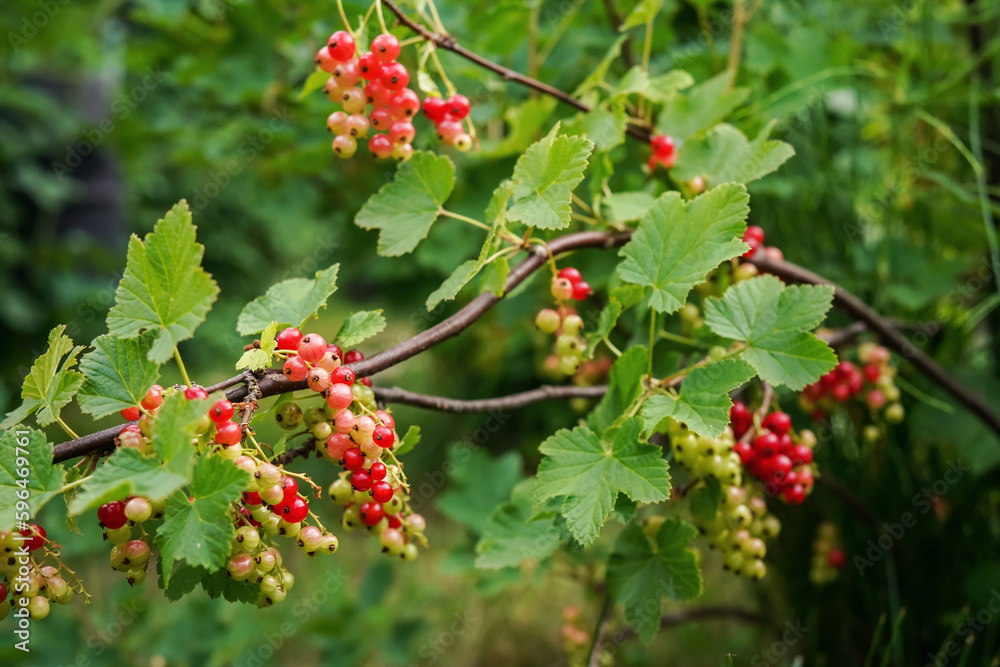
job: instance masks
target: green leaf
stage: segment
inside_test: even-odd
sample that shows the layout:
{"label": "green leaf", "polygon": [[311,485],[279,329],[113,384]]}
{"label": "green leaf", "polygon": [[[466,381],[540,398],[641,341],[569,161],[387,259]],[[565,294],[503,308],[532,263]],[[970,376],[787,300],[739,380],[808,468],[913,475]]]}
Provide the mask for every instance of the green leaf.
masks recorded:
{"label": "green leaf", "polygon": [[158,333],[151,331],[134,338],[124,338],[110,334],[100,336],[91,343],[94,349],[81,358],[80,367],[86,377],[80,389],[77,399],[83,411],[98,418],[113,414],[126,408],[138,405],[159,377],[158,363],[151,360],[152,348]]}
{"label": "green leaf", "polygon": [[70,514],[76,516],[90,509],[111,501],[130,496],[141,496],[156,500],[161,500],[187,483],[188,479],[162,466],[155,458],[145,457],[135,448],[122,447],[109,457],[89,476],[69,505]]}
{"label": "green leaf", "polygon": [[399,446],[394,453],[398,456],[406,453],[413,449],[420,441],[421,437],[420,433],[421,431],[420,426],[410,425]]}
{"label": "green leaf", "polygon": [[157,456],[166,468],[186,479],[190,479],[197,448],[193,442],[199,423],[208,411],[210,402],[206,399],[187,400],[179,391],[170,396],[166,397],[153,422],[152,433],[152,440]]}
{"label": "green leaf", "polygon": [[226,512],[230,504],[238,498],[249,480],[248,474],[227,461],[217,456],[207,456],[199,459],[194,468],[193,477],[187,494],[176,492],[168,497],[166,517],[156,534],[156,541],[163,563],[164,581],[167,586],[175,562],[182,561],[193,566],[202,566],[212,573],[224,567],[230,550],[230,541],[233,535],[233,525]]}
{"label": "green leaf", "polygon": [[727,124],[716,125],[704,138],[688,140],[680,149],[671,177],[679,181],[686,181],[701,175],[709,188],[728,182],[746,183],[759,179],[776,170],[796,153],[790,144],[780,141],[767,139],[773,126],[773,122],[761,130],[756,139],[751,142],[736,128]]}
{"label": "green leaf", "polygon": [[562,229],[570,224],[571,205],[571,193],[583,179],[588,160],[594,146],[590,140],[576,136],[555,136],[559,129],[558,122],[546,137],[532,145],[517,161],[512,178],[514,185],[514,202],[507,214],[509,220],[520,221],[526,225],[548,230]]}
{"label": "green leaf", "polygon": [[715,77],[691,89],[684,94],[678,94],[672,97],[664,104],[657,121],[657,132],[670,135],[679,142],[715,125],[746,100],[750,92],[750,88],[737,88],[729,90],[730,75],[724,71]]}
{"label": "green leaf", "polygon": [[286,431],[274,444],[271,449],[271,458],[276,458],[283,454],[287,449],[287,442],[291,434]]}
{"label": "green leaf", "polygon": [[425,304],[428,311],[432,311],[435,307],[443,301],[455,299],[464,286],[478,273],[481,268],[480,263],[476,260],[467,260],[457,267],[449,277],[433,292],[428,297]]}
{"label": "green leaf", "polygon": [[703,483],[694,488],[687,496],[691,513],[698,523],[707,523],[715,519],[719,505],[723,498],[722,487],[718,479],[712,476],[706,476]]}
{"label": "green leaf", "polygon": [[599,151],[606,151],[624,143],[625,133],[627,122],[627,115],[623,103],[616,103],[611,105],[611,109],[597,108],[587,113],[580,114],[570,123],[566,125],[566,131],[570,134],[577,134],[589,138],[594,144],[594,148]]}
{"label": "green leaf", "polygon": [[833,368],[837,362],[836,356],[826,343],[809,332],[822,322],[832,302],[834,288],[830,286],[786,286],[775,276],[760,276],[731,286],[721,298],[707,298],[705,306],[705,322],[714,333],[729,339],[746,341],[747,345],[741,356],[754,366],[762,379],[774,385],[783,384],[794,390],[800,390]]}
{"label": "green leaf", "polygon": [[498,504],[508,499],[514,486],[522,479],[522,459],[518,451],[511,451],[495,458],[490,456],[487,450],[458,445],[448,449],[450,487],[437,497],[437,508],[448,517],[475,531],[479,531]]}
{"label": "green leaf", "polygon": [[18,508],[18,502],[27,503],[27,511],[30,517],[36,516],[41,507],[60,492],[64,482],[65,473],[62,466],[52,462],[53,446],[41,431],[29,428],[5,430],[0,436],[0,530],[9,530],[15,526],[16,513],[24,512],[24,507]]}
{"label": "green leaf", "polygon": [[344,349],[351,348],[383,331],[386,325],[386,321],[382,314],[382,308],[371,311],[361,311],[354,313],[344,321],[335,337],[336,342]]}
{"label": "green leaf", "polygon": [[653,21],[656,16],[662,8],[664,0],[640,0],[628,15],[620,26],[619,30],[623,32],[635,27],[642,26],[649,22]]}
{"label": "green leaf", "polygon": [[182,564],[176,564],[168,578],[169,585],[165,580],[159,560],[156,567],[159,573],[158,584],[164,591],[165,597],[172,602],[175,602],[185,595],[190,593],[200,584],[207,573],[203,568],[192,567]]}
{"label": "green leaf", "polygon": [[318,68],[307,77],[299,94],[297,99],[302,100],[310,94],[324,87],[325,84],[331,77],[330,73]]}
{"label": "green leaf", "polygon": [[276,342],[275,338],[278,324],[276,321],[272,321],[264,330],[261,335],[259,347],[246,350],[236,364],[236,369],[238,370],[246,368],[252,371],[270,367],[272,360],[272,356],[276,348]]}
{"label": "green leaf", "polygon": [[248,581],[237,581],[228,576],[224,570],[220,569],[213,572],[209,572],[203,568],[198,568],[203,574],[201,582],[202,587],[213,600],[221,596],[230,603],[241,602],[247,604],[255,604],[260,597],[261,591],[260,586],[254,582]]}
{"label": "green leaf", "polygon": [[702,580],[696,551],[686,545],[698,534],[693,526],[672,517],[661,525],[654,541],[650,540],[642,526],[635,524],[631,525],[618,536],[607,566],[607,581],[608,589],[614,600],[624,605],[626,620],[633,625],[642,641],[648,644],[659,629],[662,596],[674,601],[685,601],[699,596],[702,591]]}
{"label": "green leaf", "polygon": [[639,396],[643,390],[641,379],[649,370],[649,352],[644,346],[633,346],[626,350],[615,362],[609,374],[609,388],[598,404],[587,417],[587,424],[595,432],[602,433],[617,419],[625,413]]}
{"label": "green leaf", "polygon": [[432,225],[438,217],[442,205],[452,192],[455,182],[455,168],[450,158],[423,151],[416,151],[410,160],[400,164],[393,181],[385,185],[366,202],[355,218],[355,224],[364,229],[379,229],[378,253],[383,256],[398,256],[412,251],[427,235]]}
{"label": "green leaf", "polygon": [[505,257],[499,257],[485,267],[481,281],[481,293],[489,292],[497,296],[503,296],[510,270],[509,263]]}
{"label": "green leaf", "polygon": [[610,222],[621,223],[641,220],[654,205],[656,200],[652,194],[646,192],[639,191],[633,192],[615,193],[605,198],[603,202],[607,209]]}
{"label": "green leaf", "polygon": [[677,422],[686,424],[689,429],[700,435],[713,438],[719,437],[729,423],[729,409],[733,406],[728,393],[748,381],[756,375],[755,369],[748,363],[739,359],[729,359],[694,369],[683,381],[679,395],[655,394],[644,403],[641,412],[647,435],[657,431],[664,431],[666,427],[662,422],[668,417]]}
{"label": "green leaf", "polygon": [[659,197],[643,218],[631,240],[618,253],[626,259],[619,264],[617,271],[624,281],[653,288],[649,306],[660,312],[671,313],[680,310],[693,286],[704,281],[707,274],[722,262],[742,254],[748,247],[741,239],[746,227],[745,221],[749,213],[749,197],[743,185],[732,184],[716,188],[685,204],[679,192],[668,192]]}
{"label": "green leaf", "polygon": [[238,318],[237,329],[241,335],[248,335],[263,331],[272,321],[278,321],[278,328],[288,326],[299,327],[318,313],[319,309],[325,307],[328,299],[337,289],[336,282],[340,264],[335,264],[324,270],[317,272],[314,279],[302,278],[293,278],[275,284],[263,295],[255,299],[244,307]]}
{"label": "green leaf", "polygon": [[659,447],[640,442],[641,419],[634,417],[626,420],[615,433],[613,442],[604,441],[588,428],[578,427],[572,430],[561,429],[544,441],[538,450],[544,455],[538,471],[538,482],[533,495],[536,510],[549,498],[564,497],[561,513],[575,539],[585,546],[593,542],[612,509],[619,492],[638,502],[656,502],[668,499],[671,486],[667,463]]}
{"label": "green leaf", "polygon": [[623,285],[610,290],[608,302],[602,310],[599,316],[596,328],[586,335],[587,343],[585,358],[592,358],[599,344],[608,337],[615,327],[619,318],[624,310],[638,303],[644,295],[644,289],[638,286],[630,285]]}
{"label": "green leaf", "polygon": [[643,95],[649,100],[655,103],[665,103],[674,99],[680,90],[688,88],[694,84],[694,79],[688,72],[681,70],[672,70],[661,75],[650,78],[647,88],[643,91]]}
{"label": "green leaf", "polygon": [[134,234],[129,243],[126,268],[116,293],[116,302],[106,318],[109,332],[122,338],[134,338],[144,330],[156,332],[155,340],[148,353],[148,359],[161,364],[171,357],[177,344],[193,335],[194,330],[205,318],[220,291],[217,284],[201,266],[205,246],[196,242],[196,231],[186,200],[180,200],[142,241]]}
{"label": "green leaf", "polygon": [[513,488],[509,500],[496,506],[482,525],[482,532],[476,547],[475,567],[482,569],[500,569],[506,567],[516,567],[529,558],[539,561],[551,555],[561,544],[560,534],[553,517],[545,517],[532,520],[532,497],[537,479],[531,478],[522,481]]}
{"label": "green leaf", "polygon": [[82,346],[74,347],[72,339],[64,335],[65,325],[57,325],[49,334],[47,351],[36,359],[23,383],[21,396],[24,401],[20,408],[10,413],[7,418],[0,424],[0,428],[6,429],[20,422],[37,409],[36,421],[41,426],[47,426],[56,420],[62,408],[70,402],[84,381],[84,376],[78,371],[72,369],[77,363],[77,355],[84,349]]}

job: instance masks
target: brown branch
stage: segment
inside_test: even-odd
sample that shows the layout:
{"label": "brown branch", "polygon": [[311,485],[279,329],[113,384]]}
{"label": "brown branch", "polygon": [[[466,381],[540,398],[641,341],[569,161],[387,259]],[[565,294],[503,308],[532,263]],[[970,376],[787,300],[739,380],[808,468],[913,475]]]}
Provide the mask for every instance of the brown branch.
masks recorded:
{"label": "brown branch", "polygon": [[762,271],[792,282],[819,285],[830,285],[835,287],[834,305],[854,319],[865,322],[869,329],[877,335],[882,344],[894,350],[982,420],[995,434],[1000,435],[1000,418],[990,409],[981,396],[967,389],[948,373],[940,365],[909,342],[890,321],[882,317],[857,297],[834,283],[792,263],[760,257],[755,257],[749,261]]}
{"label": "brown branch", "polygon": [[544,386],[531,390],[496,398],[464,400],[425,395],[394,387],[373,387],[377,400],[388,403],[399,403],[428,409],[454,413],[472,413],[516,409],[538,402],[557,399],[581,398],[601,398],[606,392],[607,386]]}
{"label": "brown branch", "polygon": [[[395,14],[402,23],[425,39],[432,42],[439,47],[449,51],[501,76],[504,80],[514,82],[550,96],[585,113],[591,111],[591,107],[578,100],[561,90],[498,64],[462,47],[453,36],[439,34],[414,21],[390,0],[382,0],[382,4]],[[645,143],[649,143],[652,134],[648,128],[629,123],[626,130],[628,134]]]}

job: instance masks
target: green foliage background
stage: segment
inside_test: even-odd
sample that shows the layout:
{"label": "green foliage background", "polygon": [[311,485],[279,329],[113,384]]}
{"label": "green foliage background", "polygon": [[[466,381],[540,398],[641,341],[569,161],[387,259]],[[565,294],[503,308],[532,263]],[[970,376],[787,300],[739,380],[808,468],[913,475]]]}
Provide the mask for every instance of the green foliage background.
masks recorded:
{"label": "green foliage background", "polygon": [[[5,52],[0,77],[0,316],[0,406],[16,406],[18,388],[51,327],[62,321],[79,344],[103,332],[130,232],[145,233],[176,200],[188,198],[206,250],[205,263],[224,295],[192,342],[181,344],[188,366],[205,385],[229,375],[247,340],[234,334],[238,310],[276,281],[341,262],[340,288],[317,329],[331,332],[357,308],[384,308],[390,328],[362,349],[372,353],[426,327],[455,309],[447,303],[428,315],[423,302],[447,274],[478,249],[478,231],[440,223],[410,259],[385,259],[375,254],[375,235],[350,224],[359,207],[395,170],[360,156],[344,163],[333,158],[323,123],[330,105],[321,93],[299,96],[316,50],[338,23],[333,3],[152,0],[69,3],[9,0],[0,7]],[[739,82],[750,93],[726,118],[750,137],[775,118],[776,134],[798,153],[781,171],[751,185],[751,218],[790,259],[844,285],[887,315],[913,322],[913,341],[996,404],[997,284],[988,260],[1000,186],[999,9],[989,2],[762,1],[748,27]],[[577,418],[571,405],[545,404],[506,415],[445,417],[399,408],[397,422],[423,426],[423,442],[410,456],[418,489],[425,488],[433,550],[409,567],[379,558],[372,543],[348,536],[335,559],[296,563],[298,586],[284,605],[263,611],[195,596],[169,606],[151,583],[134,590],[109,569],[94,517],[84,516],[85,537],[58,536],[97,596],[90,609],[76,603],[33,625],[31,664],[329,664],[553,664],[562,659],[561,607],[579,603],[588,622],[596,621],[598,602],[573,583],[588,561],[573,553],[535,571],[473,571],[471,546],[487,513],[537,461],[540,439]],[[818,520],[836,521],[849,555],[864,554],[879,534],[829,492],[818,491],[804,507],[778,510],[785,527],[764,583],[752,586],[722,574],[709,556],[704,604],[745,604],[767,615],[761,627],[714,621],[662,631],[651,649],[628,643],[617,653],[620,664],[648,664],[649,656],[684,665],[721,665],[724,650],[745,666],[779,641],[787,622],[810,628],[787,651],[807,655],[806,664],[859,664],[871,646],[892,665],[916,664],[959,633],[961,619],[984,608],[1000,584],[997,472],[1000,441],[903,364],[908,419],[878,448],[860,446],[847,420],[833,420],[818,456],[821,468],[847,485],[887,524],[913,512],[918,522],[871,568],[846,567],[838,581],[819,590],[807,580],[810,546]],[[542,42],[561,34],[536,76],[570,92],[594,69],[614,37],[602,2],[439,2],[443,20],[469,49],[527,72],[526,27],[534,16]],[[455,397],[484,397],[535,387],[546,344],[527,325],[547,291],[536,281],[463,335],[379,378],[384,383]],[[454,156],[459,178],[451,206],[475,216],[524,148],[557,119],[573,115],[446,53],[441,56],[459,89],[471,98],[484,151]],[[700,83],[726,68],[729,3],[671,0],[656,19],[653,70],[685,69]],[[917,497],[957,461],[972,466],[928,514]],[[602,293],[615,261],[610,253],[585,253],[578,263]],[[999,625],[994,614],[976,638],[969,664],[991,664]],[[647,178],[637,169],[614,176],[617,190],[639,189]],[[615,155],[640,165],[649,149],[630,140]],[[893,619],[906,607],[894,649],[884,652]],[[415,148],[434,145],[432,128],[422,119]],[[606,555],[617,528],[609,527],[593,549]],[[0,652],[5,662],[24,660],[4,639]],[[889,619],[881,638],[872,639],[882,613]],[[366,7],[347,2],[352,18]]]}

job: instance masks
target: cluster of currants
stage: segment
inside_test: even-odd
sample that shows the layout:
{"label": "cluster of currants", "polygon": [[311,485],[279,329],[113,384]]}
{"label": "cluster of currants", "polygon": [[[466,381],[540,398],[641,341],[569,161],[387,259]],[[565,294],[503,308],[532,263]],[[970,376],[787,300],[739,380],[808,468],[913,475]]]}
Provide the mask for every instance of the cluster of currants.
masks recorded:
{"label": "cluster of currants", "polygon": [[668,135],[659,134],[651,136],[650,146],[653,153],[648,160],[647,165],[650,171],[655,171],[658,165],[668,169],[672,168],[675,164],[676,158],[676,148],[674,139]]}
{"label": "cluster of currants", "polygon": [[434,123],[439,139],[446,145],[454,146],[459,152],[466,152],[471,149],[473,142],[471,136],[465,132],[462,121],[466,119],[471,109],[471,103],[465,95],[455,94],[446,99],[438,97],[429,97],[425,98],[423,107],[425,115]]}
{"label": "cluster of currants", "polygon": [[697,435],[688,429],[685,425],[672,421],[669,433],[675,463],[689,470],[695,479],[716,478],[724,485],[743,485],[741,458],[734,453],[735,439],[733,432],[729,428],[717,439]]}
{"label": "cluster of currants", "polygon": [[26,524],[19,531],[0,531],[0,620],[4,619],[13,608],[25,610],[31,619],[40,620],[49,615],[51,603],[68,604],[76,593],[86,594],[74,573],[59,560],[59,547],[48,540],[45,530],[37,524]]}
{"label": "cluster of currants", "polygon": [[[148,535],[142,524],[149,520],[162,518],[165,511],[165,502],[161,500],[154,503],[145,497],[130,497],[119,501],[112,501],[99,507],[98,512],[98,520],[105,529],[104,538],[113,545],[110,555],[111,566],[114,570],[125,573],[129,586],[144,582],[151,554],[150,548],[147,542]],[[141,537],[133,540],[133,530],[137,526]]]}
{"label": "cluster of currants", "polygon": [[813,550],[810,571],[810,580],[817,585],[826,584],[836,579],[840,570],[846,564],[847,556],[841,547],[839,535],[835,525],[830,522],[823,522],[818,525],[817,534],[812,546]]}
{"label": "cluster of currants", "polygon": [[558,272],[551,282],[551,292],[557,303],[556,309],[541,309],[535,317],[535,325],[543,333],[556,335],[553,353],[545,361],[545,371],[554,377],[570,376],[577,372],[586,349],[586,341],[581,335],[583,320],[572,307],[564,306],[562,302],[569,300],[583,300],[592,292],[589,284],[583,281],[581,273],[573,267],[566,267]]}
{"label": "cluster of currants", "polygon": [[752,495],[743,487],[731,485],[723,487],[724,496],[714,518],[710,521],[696,522],[700,532],[706,536],[710,548],[721,551],[724,569],[757,582],[766,575],[766,566],[763,561],[767,551],[765,540],[777,538],[781,528],[780,521],[768,511],[765,499],[760,496]]}
{"label": "cluster of currants", "polygon": [[[881,410],[886,421],[892,424],[898,424],[905,418],[905,412],[900,400],[900,391],[894,383],[895,370],[890,364],[890,354],[888,348],[868,342],[858,346],[858,357],[862,366],[860,369],[850,361],[844,360],[817,382],[804,388],[799,397],[799,408],[815,421],[821,421],[838,405],[860,397],[873,414]],[[873,424],[865,428],[864,439],[873,441],[878,438],[879,430]]]}
{"label": "cluster of currants", "polygon": [[739,457],[744,467],[755,477],[763,483],[765,493],[769,496],[780,496],[784,502],[794,505],[801,504],[812,491],[814,478],[812,465],[813,455],[812,450],[816,443],[815,435],[806,429],[799,433],[797,443],[791,433],[791,419],[786,413],[778,411],[767,414],[761,421],[759,428],[754,422],[754,416],[743,403],[737,401],[729,411],[733,432],[739,440],[732,449]]}
{"label": "cluster of currants", "polygon": [[[376,133],[367,141],[370,152],[378,158],[395,158],[403,162],[412,156],[415,131],[412,121],[420,108],[420,100],[416,93],[407,87],[409,76],[407,68],[396,60],[400,52],[400,44],[396,37],[388,33],[379,35],[372,40],[371,50],[357,58],[355,40],[349,32],[337,31],[330,36],[327,46],[320,48],[315,60],[322,70],[331,74],[323,90],[332,102],[341,104],[342,110],[333,112],[327,119],[327,129],[335,135],[332,145],[334,153],[342,158],[350,158],[357,152],[357,140],[367,138],[370,129]],[[366,115],[369,104],[373,109]]]}

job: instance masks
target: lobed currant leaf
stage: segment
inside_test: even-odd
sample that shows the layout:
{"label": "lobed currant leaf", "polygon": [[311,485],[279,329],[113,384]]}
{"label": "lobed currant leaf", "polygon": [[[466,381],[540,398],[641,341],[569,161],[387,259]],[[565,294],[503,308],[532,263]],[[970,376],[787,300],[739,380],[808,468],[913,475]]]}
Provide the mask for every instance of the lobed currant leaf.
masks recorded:
{"label": "lobed currant leaf", "polygon": [[260,346],[246,350],[238,361],[235,366],[237,370],[246,369],[253,371],[270,367],[272,361],[272,357],[277,345],[275,338],[278,324],[276,321],[272,321],[261,333]]}
{"label": "lobed currant leaf", "polygon": [[421,430],[419,426],[411,425],[407,430],[400,443],[393,453],[398,456],[407,453],[413,449],[420,442],[421,436]]}
{"label": "lobed currant leaf", "polygon": [[371,311],[361,311],[354,313],[345,320],[335,336],[335,342],[344,349],[351,348],[383,331],[386,325],[386,321],[382,314],[382,308]]}
{"label": "lobed currant leaf", "polygon": [[155,332],[154,341],[148,353],[149,361],[162,363],[171,357],[177,344],[191,337],[196,327],[203,321],[217,297],[219,289],[212,277],[200,266],[205,247],[196,242],[196,231],[186,200],[182,200],[157,222],[154,231],[141,240],[134,234],[129,243],[126,268],[116,293],[116,302],[107,316],[108,332],[123,338],[134,338],[146,329]]}
{"label": "lobed currant leaf", "polygon": [[643,346],[634,346],[627,349],[615,362],[610,371],[608,390],[597,405],[588,416],[587,423],[590,428],[597,433],[602,433],[629,409],[643,391],[642,378],[649,371],[649,351]]}
{"label": "lobed currant leaf", "polygon": [[697,552],[686,545],[697,535],[697,528],[675,518],[669,518],[661,525],[654,541],[649,538],[641,525],[633,524],[624,530],[617,538],[607,566],[607,585],[612,598],[624,606],[626,619],[635,629],[643,642],[649,643],[660,626],[662,597],[677,601],[691,600],[701,594],[703,585]]}
{"label": "lobed currant leaf", "polygon": [[125,338],[110,334],[101,335],[91,343],[94,349],[81,357],[80,368],[86,377],[80,389],[77,399],[83,411],[95,417],[103,417],[139,404],[159,376],[158,363],[151,360],[150,356],[158,334],[154,331],[148,331],[134,338]]}
{"label": "lobed currant leaf", "polygon": [[383,256],[398,256],[411,252],[428,234],[432,225],[438,218],[441,207],[451,194],[455,183],[455,167],[449,158],[424,151],[415,151],[411,159],[399,165],[394,180],[380,188],[364,205],[355,218],[355,224],[364,229],[379,229],[378,253]]}
{"label": "lobed currant leaf", "polygon": [[670,418],[677,422],[686,424],[689,429],[700,435],[713,438],[719,437],[729,423],[729,409],[733,406],[728,393],[756,376],[755,368],[741,359],[729,359],[694,369],[682,382],[679,395],[655,394],[644,402],[641,412],[647,434],[666,430],[665,419]]}
{"label": "lobed currant leaf", "polygon": [[533,497],[536,512],[548,498],[564,497],[561,513],[575,539],[585,547],[592,543],[614,506],[617,495],[621,493],[638,502],[659,502],[668,498],[671,487],[667,461],[663,459],[661,448],[640,441],[642,427],[640,418],[634,417],[625,420],[613,435],[613,440],[603,439],[587,427],[577,427],[572,430],[561,429],[544,441],[539,449],[543,456]]}
{"label": "lobed currant leaf", "polygon": [[266,293],[247,304],[240,313],[237,323],[237,331],[242,335],[249,335],[262,331],[274,321],[278,322],[277,329],[289,326],[300,328],[308,320],[317,315],[319,309],[325,307],[328,299],[337,289],[336,283],[340,264],[335,264],[324,270],[316,272],[315,278],[292,278],[273,285]]}
{"label": "lobed currant leaf", "polygon": [[619,252],[624,259],[617,268],[619,276],[627,282],[652,288],[650,306],[659,312],[672,313],[682,307],[691,288],[705,280],[706,275],[722,262],[742,254],[748,247],[741,239],[749,211],[749,196],[744,185],[730,184],[713,189],[686,204],[678,192],[668,192],[659,197],[643,218],[632,238]]}
{"label": "lobed currant leaf", "polygon": [[192,443],[199,424],[208,412],[210,401],[205,399],[190,400],[178,392],[165,398],[153,422],[151,438],[158,458],[165,468],[181,476],[186,480],[190,479],[197,449]]}
{"label": "lobed currant leaf", "polygon": [[684,143],[679,152],[671,176],[678,181],[686,181],[698,176],[703,177],[708,188],[729,182],[746,183],[759,179],[776,170],[795,154],[794,148],[785,142],[767,139],[774,125],[773,121],[763,128],[751,143],[739,129],[727,124],[720,124],[710,130],[704,138],[692,139]]}
{"label": "lobed currant leaf", "polygon": [[579,114],[571,123],[567,123],[565,130],[571,134],[585,136],[594,143],[594,148],[599,151],[608,151],[624,142],[628,118],[624,101],[610,103],[609,108],[596,108],[589,112]]}
{"label": "lobed currant leaf", "polygon": [[607,216],[610,221],[617,223],[631,222],[641,220],[654,205],[656,200],[652,194],[641,191],[631,192],[615,193],[605,198],[603,202],[607,209]]}
{"label": "lobed currant leaf", "polygon": [[837,362],[837,357],[827,344],[810,332],[821,323],[832,302],[834,288],[830,286],[786,286],[775,276],[760,276],[731,286],[721,298],[709,298],[705,305],[705,322],[714,333],[728,339],[745,341],[747,346],[740,355],[755,368],[762,379],[774,385],[783,384],[798,391],[833,368]]}
{"label": "lobed currant leaf", "polygon": [[73,369],[77,362],[77,355],[84,349],[81,345],[74,347],[72,339],[64,335],[66,325],[58,325],[49,333],[47,350],[36,359],[24,381],[21,396],[24,401],[20,407],[8,414],[6,419],[0,425],[0,429],[7,429],[22,421],[29,415],[37,410],[36,420],[39,425],[44,427],[56,421],[62,408],[69,403],[80,388],[84,381],[84,375]]}
{"label": "lobed currant leaf", "polygon": [[[15,524],[15,514],[24,510],[16,508],[19,502],[26,502],[29,515],[34,516],[51,499],[59,494],[64,483],[65,471],[61,465],[52,463],[53,446],[41,431],[30,428],[6,429],[0,436],[0,530],[11,530]],[[20,474],[26,470],[27,476]]]}
{"label": "lobed currant leaf", "polygon": [[482,569],[499,569],[507,567],[517,567],[526,559],[543,560],[552,554],[561,544],[560,534],[555,525],[555,519],[551,516],[532,519],[532,497],[537,480],[533,478],[519,482],[511,491],[509,500],[502,502],[493,509],[482,524],[482,531],[476,546],[475,567]]}
{"label": "lobed currant leaf", "polygon": [[189,479],[165,468],[155,458],[144,457],[137,449],[124,447],[119,449],[98,466],[82,485],[76,495],[69,503],[69,511],[72,516],[77,516],[86,511],[108,502],[131,496],[141,496],[155,500],[161,500],[187,483]]}
{"label": "lobed currant leaf", "polygon": [[596,328],[586,335],[587,347],[584,354],[585,358],[593,358],[596,349],[599,345],[614,329],[618,320],[623,312],[637,303],[642,299],[644,290],[640,286],[630,285],[623,285],[612,289],[609,294],[608,302],[601,311]]}

